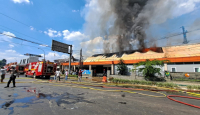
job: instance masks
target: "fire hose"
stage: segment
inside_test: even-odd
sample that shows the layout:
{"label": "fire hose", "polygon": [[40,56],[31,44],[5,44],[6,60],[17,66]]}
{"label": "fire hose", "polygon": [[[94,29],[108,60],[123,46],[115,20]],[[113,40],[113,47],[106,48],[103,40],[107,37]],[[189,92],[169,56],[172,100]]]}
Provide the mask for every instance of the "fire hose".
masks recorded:
{"label": "fire hose", "polygon": [[187,103],[170,98],[172,97],[177,97],[186,98],[193,99],[200,100],[200,98],[191,97],[185,96],[172,95],[168,95],[167,98],[173,101],[186,105],[200,109],[200,106],[198,106]]}

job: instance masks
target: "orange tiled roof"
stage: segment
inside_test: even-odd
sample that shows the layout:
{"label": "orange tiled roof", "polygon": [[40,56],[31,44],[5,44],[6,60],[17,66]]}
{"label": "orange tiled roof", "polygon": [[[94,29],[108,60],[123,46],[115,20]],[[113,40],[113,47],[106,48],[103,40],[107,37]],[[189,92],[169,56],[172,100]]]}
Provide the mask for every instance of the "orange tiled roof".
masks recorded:
{"label": "orange tiled roof", "polygon": [[[84,61],[84,65],[89,65],[87,64],[94,65],[113,64],[117,63],[120,58],[124,60],[125,60],[126,63],[137,63],[138,61],[142,61],[148,59],[152,60],[153,59],[165,60],[169,60],[172,62],[189,62],[200,61],[200,44],[192,44],[188,45],[175,46],[167,47],[162,47],[163,53],[159,53],[152,51],[151,50],[145,53],[136,52],[131,54],[124,54],[120,57],[118,57],[114,54],[113,56],[109,57],[106,58],[104,55],[102,55],[95,57],[89,57],[85,60]],[[78,65],[77,63],[76,65]]]}

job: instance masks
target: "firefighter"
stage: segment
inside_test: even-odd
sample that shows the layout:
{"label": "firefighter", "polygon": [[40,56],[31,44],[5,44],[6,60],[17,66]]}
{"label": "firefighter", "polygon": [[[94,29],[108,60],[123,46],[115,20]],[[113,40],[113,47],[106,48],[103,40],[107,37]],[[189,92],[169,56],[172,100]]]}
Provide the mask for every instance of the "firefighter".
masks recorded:
{"label": "firefighter", "polygon": [[15,80],[17,75],[19,78],[19,74],[18,71],[14,68],[16,67],[12,67],[11,75],[6,87],[3,88],[8,88],[11,81],[13,82],[13,88],[16,87],[15,84]]}

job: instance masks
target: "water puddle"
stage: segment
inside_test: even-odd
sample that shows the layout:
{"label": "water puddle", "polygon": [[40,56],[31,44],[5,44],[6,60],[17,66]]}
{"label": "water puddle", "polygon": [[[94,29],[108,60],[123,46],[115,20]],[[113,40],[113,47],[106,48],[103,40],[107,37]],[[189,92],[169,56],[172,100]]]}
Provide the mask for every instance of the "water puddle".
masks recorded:
{"label": "water puddle", "polygon": [[[4,103],[0,105],[0,107],[6,109],[12,105],[14,103],[23,103],[28,104],[26,103],[31,103],[35,100],[38,99],[34,96],[30,96],[32,97],[28,97],[17,99],[12,100]],[[27,107],[25,106],[21,106],[22,107]],[[20,106],[19,106],[19,107],[20,107]]]}
{"label": "water puddle", "polygon": [[13,97],[18,97],[19,96],[16,92],[15,94],[14,92]]}
{"label": "water puddle", "polygon": [[30,97],[21,98],[19,99],[15,99],[14,103],[31,103],[36,100],[38,99],[34,96],[30,96]]}
{"label": "water puddle", "polygon": [[15,106],[18,107],[25,108],[30,106],[28,105],[23,105],[21,106]]}
{"label": "water puddle", "polygon": [[14,100],[6,102],[1,105],[1,108],[7,109],[10,105],[14,103]]}
{"label": "water puddle", "polygon": [[11,111],[10,112],[8,115],[12,115],[14,112],[14,107],[7,108]]}

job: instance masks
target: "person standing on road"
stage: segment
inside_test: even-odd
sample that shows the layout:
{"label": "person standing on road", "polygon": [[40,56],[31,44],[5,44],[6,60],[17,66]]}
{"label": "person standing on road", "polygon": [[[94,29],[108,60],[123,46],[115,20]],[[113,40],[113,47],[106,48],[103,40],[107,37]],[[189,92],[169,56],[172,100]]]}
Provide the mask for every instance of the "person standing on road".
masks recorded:
{"label": "person standing on road", "polygon": [[56,80],[56,70],[54,73],[55,75],[54,76],[54,80]]}
{"label": "person standing on road", "polygon": [[16,76],[20,77],[19,76],[19,75],[18,71],[14,68],[16,67],[12,67],[11,75],[6,87],[3,88],[8,88],[10,83],[11,83],[12,80],[13,84],[13,88],[16,87],[15,82]]}
{"label": "person standing on road", "polygon": [[78,73],[79,73],[77,69],[76,71],[76,76],[78,79]]}
{"label": "person standing on road", "polygon": [[107,78],[107,73],[105,69],[103,71],[103,76],[106,76]]}
{"label": "person standing on road", "polygon": [[65,80],[69,79],[68,78],[68,70],[66,68],[65,75]]}
{"label": "person standing on road", "polygon": [[58,70],[60,69],[57,69],[56,74],[56,81],[59,79],[60,82],[60,78],[61,72]]}
{"label": "person standing on road", "polygon": [[6,71],[3,66],[2,68],[1,66],[1,81],[2,83],[5,78]]}
{"label": "person standing on road", "polygon": [[78,81],[81,82],[82,74],[83,71],[80,69],[78,75]]}

